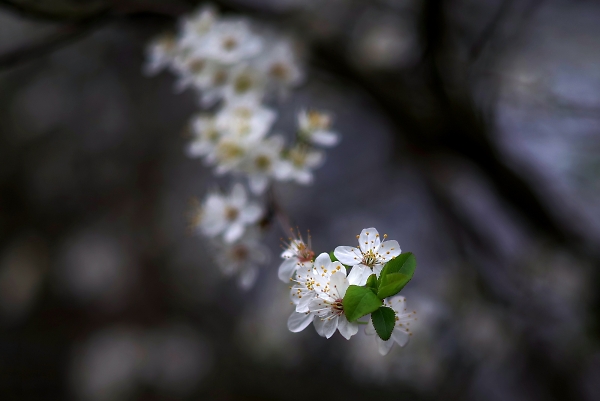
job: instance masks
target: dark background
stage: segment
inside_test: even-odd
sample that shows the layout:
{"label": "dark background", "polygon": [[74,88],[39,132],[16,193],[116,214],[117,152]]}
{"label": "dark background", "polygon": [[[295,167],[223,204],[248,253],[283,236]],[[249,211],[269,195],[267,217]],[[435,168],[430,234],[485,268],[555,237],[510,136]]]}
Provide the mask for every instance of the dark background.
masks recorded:
{"label": "dark background", "polygon": [[147,42],[164,31],[175,30],[176,17],[193,9],[198,2],[174,1],[0,0],[0,400],[350,400],[359,398],[385,400],[600,400],[600,23],[600,5],[591,1],[276,0],[216,2],[222,12],[246,15],[272,27],[297,34],[307,48],[307,82],[280,105],[279,130],[291,133],[295,113],[305,106],[333,111],[342,143],[331,150],[312,187],[277,185],[274,192],[296,225],[311,230],[316,251],[328,251],[339,245],[352,245],[361,228],[374,226],[417,256],[418,270],[403,293],[419,317],[411,343],[381,358],[373,338],[360,334],[348,341],[337,335],[326,341],[309,328],[300,334],[289,333],[285,323],[291,311],[286,286],[276,279],[281,231],[273,225],[266,240],[274,255],[253,289],[245,293],[220,274],[203,239],[189,234],[186,217],[191,197],[202,197],[216,180],[204,166],[184,155],[186,121],[198,110],[193,93],[173,94],[174,77],[166,72],[151,78],[142,75]]}

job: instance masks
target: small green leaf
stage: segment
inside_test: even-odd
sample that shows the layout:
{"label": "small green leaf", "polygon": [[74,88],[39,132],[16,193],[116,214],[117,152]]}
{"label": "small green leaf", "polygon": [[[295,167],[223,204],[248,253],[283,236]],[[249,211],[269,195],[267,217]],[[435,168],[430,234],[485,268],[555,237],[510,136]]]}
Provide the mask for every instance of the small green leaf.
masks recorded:
{"label": "small green leaf", "polygon": [[335,256],[333,251],[332,250],[329,254],[331,261],[334,262],[339,261]]}
{"label": "small green leaf", "polygon": [[352,322],[378,309],[382,304],[382,299],[381,301],[369,287],[362,287],[354,285],[350,285],[347,290],[342,302],[345,314],[348,321]]}
{"label": "small green leaf", "polygon": [[392,309],[388,307],[383,306],[371,313],[371,319],[374,327],[378,335],[382,340],[387,341],[390,339],[393,330],[395,325],[395,313]]}
{"label": "small green leaf", "polygon": [[378,282],[380,289],[384,279],[388,274],[399,273],[403,274],[409,277],[409,282],[412,277],[416,268],[416,260],[413,254],[408,252],[399,255],[393,259],[388,262],[384,267],[380,275]]}
{"label": "small green leaf", "polygon": [[369,276],[367,280],[366,285],[368,287],[376,294],[377,294],[378,286],[378,282],[377,278],[375,274],[373,274]]}
{"label": "small green leaf", "polygon": [[385,276],[382,281],[378,289],[377,295],[380,299],[384,299],[391,296],[395,295],[402,290],[405,286],[411,279],[411,277],[401,273],[390,273]]}

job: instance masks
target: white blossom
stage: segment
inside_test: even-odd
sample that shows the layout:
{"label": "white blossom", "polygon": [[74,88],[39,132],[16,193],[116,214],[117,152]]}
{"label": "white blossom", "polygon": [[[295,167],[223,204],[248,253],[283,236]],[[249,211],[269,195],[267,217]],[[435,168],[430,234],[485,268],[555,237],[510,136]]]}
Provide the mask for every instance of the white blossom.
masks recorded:
{"label": "white blossom", "polygon": [[324,158],[323,152],[311,149],[312,148],[302,145],[297,145],[289,149],[286,157],[288,164],[288,173],[286,178],[295,181],[300,184],[307,185],[312,183],[313,179],[313,170],[322,165]]}
{"label": "white blossom", "polygon": [[299,65],[296,54],[292,47],[290,41],[284,40],[280,40],[271,45],[263,56],[257,59],[258,69],[260,69],[267,78],[273,88],[284,95],[287,89],[298,85],[304,80],[303,72]]}
{"label": "white blossom", "polygon": [[253,33],[247,21],[240,19],[222,19],[214,24],[208,33],[203,37],[201,42],[197,45],[193,52],[204,57],[209,58],[224,64],[231,65],[256,56],[261,50],[263,46],[263,42],[261,38]]}
{"label": "white blossom", "polygon": [[221,133],[217,127],[215,119],[213,115],[200,114],[193,118],[191,125],[191,130],[194,138],[191,143],[187,146],[187,153],[189,157],[197,157],[206,156],[214,152],[222,136]]}
{"label": "white blossom", "polygon": [[331,262],[328,253],[323,253],[318,256],[313,264],[304,264],[296,271],[296,285],[292,287],[291,293],[293,302],[297,302],[296,309],[288,319],[288,327],[291,332],[303,331],[312,321],[318,334],[329,339],[338,329],[343,337],[347,339],[358,332],[358,324],[349,322],[345,316],[342,301],[349,285],[354,283],[348,280],[344,266],[338,262]]}
{"label": "white blossom", "polygon": [[300,137],[313,144],[326,147],[334,146],[338,144],[340,139],[338,134],[330,130],[332,119],[330,115],[326,113],[314,111],[301,111],[298,116],[299,133]]}
{"label": "white blossom", "polygon": [[281,153],[283,146],[283,138],[280,136],[272,136],[258,142],[250,148],[244,163],[241,167],[244,172],[248,174],[249,186],[252,192],[256,194],[262,194],[266,189],[271,178],[282,179],[286,178],[289,173],[289,164],[283,162],[281,158]]}
{"label": "white blossom", "polygon": [[307,263],[311,263],[315,255],[314,251],[312,250],[310,233],[308,236],[308,241],[306,244],[299,233],[297,237],[289,238],[289,243],[280,256],[284,259],[278,270],[278,278],[284,282],[288,282],[298,268]]}
{"label": "white blossom", "polygon": [[[389,340],[385,341],[376,336],[376,340],[378,344],[380,354],[385,355],[389,352],[395,342],[402,347],[408,343],[409,339],[412,334],[409,327],[411,322],[417,320],[415,311],[407,312],[405,297],[399,295],[386,299],[384,305],[393,309],[396,315],[395,318],[395,325]],[[369,323],[365,329],[365,332],[370,335],[377,334],[371,320],[369,320]]]}
{"label": "white blossom", "polygon": [[222,234],[225,241],[231,243],[239,239],[243,234],[246,226],[256,223],[260,219],[262,212],[261,208],[255,203],[248,202],[246,192],[241,184],[236,184],[229,195],[224,195],[217,192],[210,193],[200,210],[197,223],[199,230],[205,235],[211,237],[215,237]]}
{"label": "white blossom", "polygon": [[357,236],[359,243],[359,248],[347,246],[339,246],[334,250],[334,254],[339,261],[345,265],[353,266],[349,279],[356,280],[360,285],[364,285],[371,274],[376,274],[378,276],[386,263],[401,253],[400,247],[397,241],[389,241],[385,242],[386,234],[382,243],[378,231],[374,228],[367,228],[362,230],[361,234]]}
{"label": "white blossom", "polygon": [[261,139],[265,137],[271,128],[276,118],[276,112],[271,109],[256,103],[246,98],[245,100],[232,103],[218,112],[216,116],[216,124],[218,128],[224,132],[237,138],[247,138],[251,140]]}
{"label": "white blossom", "polygon": [[155,74],[170,65],[177,53],[178,48],[176,40],[173,35],[164,35],[151,42],[147,49],[147,54],[148,60],[144,68],[145,73],[149,75]]}
{"label": "white blossom", "polygon": [[216,260],[223,273],[228,276],[236,275],[239,286],[244,289],[249,289],[254,285],[259,273],[259,266],[264,265],[269,262],[270,256],[269,249],[259,241],[256,234],[250,232],[234,243],[219,242],[215,245],[217,250],[215,254]]}

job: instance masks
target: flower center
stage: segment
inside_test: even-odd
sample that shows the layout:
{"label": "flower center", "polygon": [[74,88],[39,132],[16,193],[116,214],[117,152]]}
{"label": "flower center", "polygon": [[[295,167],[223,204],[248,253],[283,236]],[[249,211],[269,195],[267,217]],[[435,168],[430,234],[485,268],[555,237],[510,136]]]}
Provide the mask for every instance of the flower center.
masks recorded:
{"label": "flower center", "polygon": [[253,85],[253,83],[252,79],[249,75],[245,74],[238,77],[235,81],[234,88],[237,93],[244,93],[251,89]]}
{"label": "flower center", "polygon": [[267,156],[263,155],[260,155],[262,156],[258,156],[255,160],[255,163],[258,169],[261,170],[268,170],[271,165],[271,161]]}
{"label": "flower center", "polygon": [[239,210],[236,208],[231,207],[227,207],[225,211],[225,216],[228,221],[234,221],[239,215]]}
{"label": "flower center", "polygon": [[220,160],[228,160],[235,159],[242,156],[244,152],[242,148],[234,143],[226,142],[219,145],[218,153]]}
{"label": "flower center", "polygon": [[378,263],[378,257],[373,252],[373,250],[369,250],[368,252],[363,254],[363,259],[361,263],[371,268]]}
{"label": "flower center", "polygon": [[289,75],[289,70],[285,64],[281,63],[276,63],[271,66],[271,67],[269,71],[270,75],[271,75],[276,78],[281,80],[285,80]]}
{"label": "flower center", "polygon": [[235,37],[233,37],[230,36],[225,38],[224,39],[222,42],[222,45],[225,50],[230,51],[234,49],[238,46],[238,43]]}
{"label": "flower center", "polygon": [[200,59],[195,59],[190,63],[189,67],[192,72],[193,73],[197,74],[201,72],[203,69],[205,65],[205,61]]}
{"label": "flower center", "polygon": [[246,246],[242,245],[238,245],[232,249],[232,259],[238,262],[244,261],[248,258],[249,252],[248,248]]}
{"label": "flower center", "polygon": [[300,262],[303,263],[308,262],[313,260],[314,256],[314,252],[310,249],[303,243],[299,243],[297,246],[297,256]]}
{"label": "flower center", "polygon": [[218,70],[213,76],[213,83],[216,85],[223,85],[227,80],[227,73],[223,70]]}
{"label": "flower center", "polygon": [[328,116],[314,111],[309,111],[308,113],[308,117],[309,125],[310,125],[312,129],[327,129],[330,125],[331,122]]}
{"label": "flower center", "polygon": [[336,315],[341,316],[344,312],[342,300],[343,299],[339,298],[335,300],[332,305],[332,310]]}

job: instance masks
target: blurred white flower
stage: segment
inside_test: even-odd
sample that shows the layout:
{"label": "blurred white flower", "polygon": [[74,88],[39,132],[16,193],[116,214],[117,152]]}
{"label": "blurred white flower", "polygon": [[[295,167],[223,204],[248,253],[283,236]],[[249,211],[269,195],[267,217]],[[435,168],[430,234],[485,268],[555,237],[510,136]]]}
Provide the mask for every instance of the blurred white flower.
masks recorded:
{"label": "blurred white flower", "polygon": [[289,171],[287,179],[293,180],[300,184],[307,185],[312,183],[313,179],[313,175],[312,170],[322,165],[324,158],[323,152],[311,149],[312,148],[302,145],[297,145],[288,150],[286,157],[286,159],[289,164],[288,169]]}
{"label": "blurred white flower", "polygon": [[180,23],[180,35],[179,42],[182,49],[193,49],[211,30],[217,21],[219,16],[216,10],[210,6],[205,6],[200,8],[194,13],[188,16],[183,17]]}
{"label": "blurred white flower", "polygon": [[214,237],[222,234],[225,241],[231,244],[242,236],[247,225],[254,224],[260,219],[262,212],[261,208],[255,203],[248,202],[246,192],[241,184],[236,184],[229,195],[224,195],[218,192],[214,192],[208,195],[206,200],[202,206],[197,224],[201,232],[210,237]]}
{"label": "blurred white flower", "polygon": [[237,275],[238,285],[243,289],[248,289],[253,286],[258,276],[259,270],[259,266],[264,265],[270,260],[270,253],[267,247],[262,244],[254,233],[250,232],[234,243],[219,242],[215,244],[217,249],[216,256],[217,263],[223,272],[228,276]]}
{"label": "blurred white flower", "polygon": [[176,56],[178,50],[177,41],[173,35],[164,35],[159,37],[150,43],[146,51],[148,60],[144,68],[144,72],[149,75],[153,75],[159,72],[168,66]]}
{"label": "blurred white flower", "polygon": [[209,58],[224,64],[231,65],[253,57],[258,55],[263,46],[263,40],[252,32],[247,21],[240,19],[230,20],[222,19],[214,24],[208,33],[202,37],[202,41],[196,45],[193,51],[194,54]]}
{"label": "blurred white flower", "polygon": [[264,96],[266,85],[266,77],[259,71],[247,63],[236,65],[236,66],[232,68],[228,78],[229,78],[223,90],[223,96],[226,102],[243,100],[256,102],[260,102]]}
{"label": "blurred white flower", "polygon": [[[406,299],[402,296],[395,296],[385,300],[385,305],[393,309],[396,315],[396,322],[390,338],[388,341],[384,341],[376,335],[376,340],[378,344],[380,355],[386,355],[392,347],[394,342],[402,347],[406,345],[412,335],[409,328],[411,322],[417,320],[415,311],[408,312],[406,306]],[[365,333],[370,335],[377,334],[371,320],[369,320],[369,323],[365,329]]]}
{"label": "blurred white flower", "polygon": [[278,270],[278,276],[280,280],[287,283],[294,274],[297,269],[304,263],[311,263],[315,255],[311,245],[311,238],[309,233],[307,242],[306,244],[299,234],[297,237],[289,238],[289,243],[280,256],[284,259]]}
{"label": "blurred white flower", "polygon": [[256,60],[258,67],[268,79],[272,87],[281,94],[285,94],[286,90],[292,87],[299,85],[304,79],[303,72],[299,65],[296,54],[293,49],[290,41],[284,40],[280,40],[275,43],[270,45],[264,55]]}
{"label": "blurred white flower", "polygon": [[314,111],[301,111],[298,116],[299,134],[301,138],[314,145],[329,147],[337,145],[340,139],[338,134],[330,130],[332,119],[330,115],[326,113]]}
{"label": "blurred white flower", "polygon": [[283,138],[279,136],[272,136],[264,140],[258,142],[249,149],[245,162],[241,167],[244,172],[248,174],[249,182],[249,187],[254,194],[262,194],[266,189],[271,178],[284,179],[289,175],[289,164],[284,162],[281,158],[281,153],[283,146]]}
{"label": "blurred white flower", "polygon": [[218,112],[216,116],[216,121],[217,127],[227,133],[237,138],[246,138],[253,140],[264,138],[271,128],[276,118],[276,112],[271,109],[256,103],[246,98],[245,100],[232,103]]}
{"label": "blurred white flower", "polygon": [[200,114],[193,118],[191,125],[191,129],[194,139],[187,145],[187,153],[189,157],[201,157],[213,153],[221,137],[221,133],[217,127],[214,116],[210,115]]}
{"label": "blurred white flower", "polygon": [[[339,246],[334,250],[334,254],[339,261],[345,265],[353,266],[352,270],[349,275],[349,279],[353,281],[357,281],[359,285],[364,285],[371,274],[376,274],[378,277],[386,262],[401,254],[400,246],[396,240],[392,241],[382,242],[378,231],[374,228],[367,228],[362,230],[361,234],[357,238],[359,242],[359,248],[347,246]],[[388,235],[384,235],[384,238]]]}

